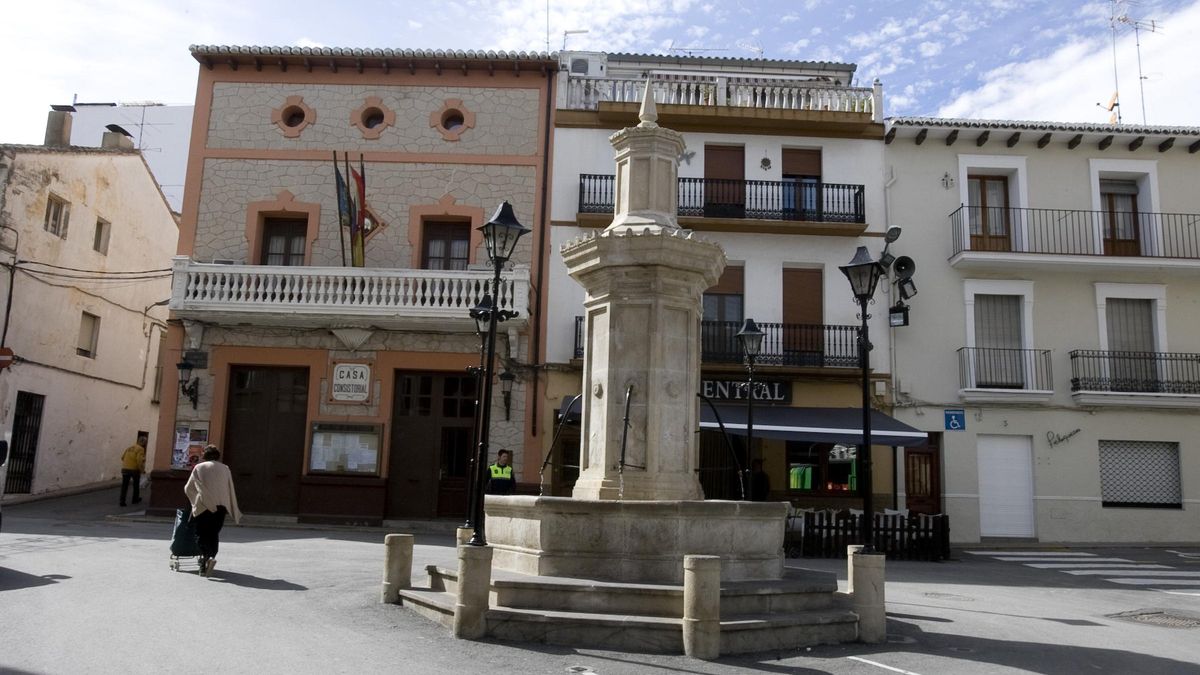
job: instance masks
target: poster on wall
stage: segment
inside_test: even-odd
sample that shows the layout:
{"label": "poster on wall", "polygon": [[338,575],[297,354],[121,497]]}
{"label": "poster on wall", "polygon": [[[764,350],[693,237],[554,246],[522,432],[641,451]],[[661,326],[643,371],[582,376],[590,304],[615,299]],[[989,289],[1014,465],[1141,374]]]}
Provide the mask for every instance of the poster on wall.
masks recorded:
{"label": "poster on wall", "polygon": [[171,465],[173,469],[189,469],[199,462],[204,449],[208,443],[208,429],[204,427],[192,427],[188,425],[178,425],[175,430]]}

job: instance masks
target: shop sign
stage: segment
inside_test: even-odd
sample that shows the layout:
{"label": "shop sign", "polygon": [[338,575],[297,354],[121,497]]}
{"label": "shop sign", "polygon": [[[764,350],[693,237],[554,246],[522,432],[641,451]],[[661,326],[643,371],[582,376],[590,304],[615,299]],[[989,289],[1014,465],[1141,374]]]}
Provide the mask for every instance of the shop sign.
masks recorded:
{"label": "shop sign", "polygon": [[369,364],[359,363],[334,363],[331,387],[331,400],[341,402],[365,402],[370,399],[371,383],[371,370]]}
{"label": "shop sign", "polygon": [[[747,382],[736,380],[716,380],[704,379],[701,383],[701,393],[709,399],[716,401],[744,401],[747,397]],[[754,400],[772,403],[791,403],[791,382],[784,380],[765,380],[754,382]]]}

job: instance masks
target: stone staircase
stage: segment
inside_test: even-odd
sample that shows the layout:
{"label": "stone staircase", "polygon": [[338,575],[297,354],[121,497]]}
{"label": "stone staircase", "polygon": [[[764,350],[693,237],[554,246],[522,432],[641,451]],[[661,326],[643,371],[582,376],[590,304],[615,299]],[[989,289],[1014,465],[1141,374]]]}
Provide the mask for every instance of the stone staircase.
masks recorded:
{"label": "stone staircase", "polygon": [[[682,633],[683,586],[636,584],[543,576],[535,577],[493,568],[489,609],[486,614],[487,635],[496,639],[650,653],[684,653]],[[854,641],[858,634],[858,615],[848,610],[832,573],[789,570],[780,580],[724,582],[721,587],[721,654],[746,653]],[[427,568],[428,586],[400,590],[400,604],[449,628],[452,624],[458,580],[456,570],[432,565]]]}

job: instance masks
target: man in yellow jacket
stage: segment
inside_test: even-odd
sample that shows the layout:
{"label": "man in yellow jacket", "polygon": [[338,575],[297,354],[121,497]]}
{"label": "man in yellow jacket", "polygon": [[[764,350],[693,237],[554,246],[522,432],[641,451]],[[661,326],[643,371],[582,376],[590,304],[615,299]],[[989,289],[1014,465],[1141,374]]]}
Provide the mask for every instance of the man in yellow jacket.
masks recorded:
{"label": "man in yellow jacket", "polygon": [[498,453],[496,462],[488,467],[489,473],[489,480],[484,493],[494,495],[510,495],[514,493],[515,483],[513,476],[513,468],[510,463],[511,453],[505,449],[501,449]]}
{"label": "man in yellow jacket", "polygon": [[121,457],[122,467],[121,472],[122,478],[119,505],[123,507],[126,506],[126,496],[130,482],[133,486],[132,492],[133,494],[132,503],[137,504],[141,502],[140,493],[140,483],[141,475],[145,469],[145,458],[148,439],[147,435],[139,435],[135,444],[125,449]]}

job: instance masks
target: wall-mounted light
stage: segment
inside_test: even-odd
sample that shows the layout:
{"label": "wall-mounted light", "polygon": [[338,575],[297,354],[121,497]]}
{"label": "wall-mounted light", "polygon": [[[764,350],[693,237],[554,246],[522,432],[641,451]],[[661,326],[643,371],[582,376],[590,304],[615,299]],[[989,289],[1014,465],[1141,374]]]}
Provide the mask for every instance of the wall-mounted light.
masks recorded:
{"label": "wall-mounted light", "polygon": [[179,371],[179,381],[181,393],[189,399],[194,409],[196,409],[198,404],[198,388],[199,378],[192,379],[193,364],[186,360],[183,360],[176,365]]}
{"label": "wall-mounted light", "polygon": [[515,376],[511,371],[505,370],[499,376],[504,407],[505,409],[506,421],[511,421],[511,395],[515,380]]}
{"label": "wall-mounted light", "polygon": [[941,183],[945,189],[949,190],[955,186],[956,182],[955,178],[950,175],[949,172],[945,172],[941,179]]}
{"label": "wall-mounted light", "polygon": [[889,326],[894,327],[909,326],[909,307],[902,302],[898,302],[889,309]]}

